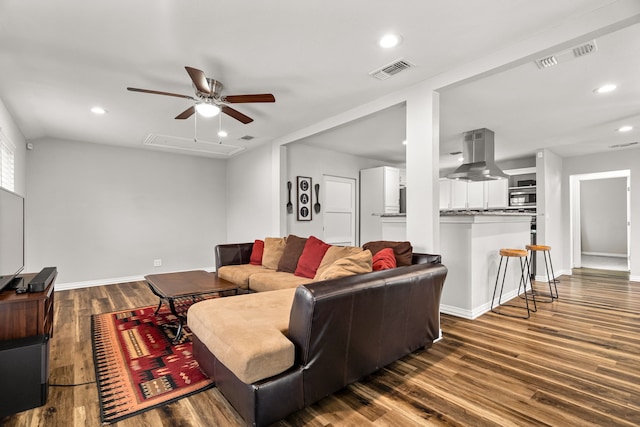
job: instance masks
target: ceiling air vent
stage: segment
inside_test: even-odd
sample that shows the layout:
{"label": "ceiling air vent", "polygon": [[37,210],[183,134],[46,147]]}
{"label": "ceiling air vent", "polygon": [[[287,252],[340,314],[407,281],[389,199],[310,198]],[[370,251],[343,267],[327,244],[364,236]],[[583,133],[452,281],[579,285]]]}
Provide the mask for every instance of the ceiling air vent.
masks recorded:
{"label": "ceiling air vent", "polygon": [[381,80],[385,80],[396,74],[413,66],[413,64],[403,59],[399,59],[379,69],[373,71],[368,74],[377,79]]}
{"label": "ceiling air vent", "polygon": [[249,141],[255,138],[254,136],[249,135],[245,135],[239,138],[241,140]]}
{"label": "ceiling air vent", "polygon": [[597,46],[595,40],[586,43],[582,45],[574,47],[572,51],[575,57],[580,57],[591,53],[597,51]]}
{"label": "ceiling air vent", "polygon": [[558,64],[558,62],[555,56],[551,55],[551,56],[546,57],[536,60],[536,64],[537,64],[539,68],[548,68],[550,67]]}
{"label": "ceiling air vent", "polygon": [[590,54],[598,50],[595,39],[590,41],[563,51],[552,54],[535,60],[535,62],[539,69],[544,69]]}

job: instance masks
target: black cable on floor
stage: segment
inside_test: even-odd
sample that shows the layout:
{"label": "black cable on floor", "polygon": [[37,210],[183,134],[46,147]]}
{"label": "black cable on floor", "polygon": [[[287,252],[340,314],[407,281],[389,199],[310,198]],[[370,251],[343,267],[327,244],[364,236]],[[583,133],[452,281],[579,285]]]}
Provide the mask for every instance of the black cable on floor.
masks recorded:
{"label": "black cable on floor", "polygon": [[96,383],[95,379],[94,381],[84,382],[85,383],[71,384],[56,384],[50,383],[49,386],[56,387],[72,387],[85,385],[92,384]]}

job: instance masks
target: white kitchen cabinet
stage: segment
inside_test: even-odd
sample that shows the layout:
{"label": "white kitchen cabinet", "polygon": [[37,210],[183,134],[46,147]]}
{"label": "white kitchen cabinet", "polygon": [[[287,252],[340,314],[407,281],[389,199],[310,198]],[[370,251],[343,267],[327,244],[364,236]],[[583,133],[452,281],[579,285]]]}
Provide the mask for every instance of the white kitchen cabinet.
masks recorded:
{"label": "white kitchen cabinet", "polygon": [[451,184],[452,180],[444,178],[439,179],[439,199],[440,201],[439,206],[440,210],[447,210],[452,209],[451,204]]}
{"label": "white kitchen cabinet", "polygon": [[459,180],[451,180],[451,209],[467,209],[467,182]]}
{"label": "white kitchen cabinet", "polygon": [[384,196],[384,213],[399,213],[400,205],[400,173],[399,169],[390,167],[382,167],[383,171],[384,189],[383,198]]}
{"label": "white kitchen cabinet", "polygon": [[440,210],[457,209],[493,209],[504,208],[508,206],[508,180],[476,181],[469,182],[460,180],[439,179],[440,191]]}
{"label": "white kitchen cabinet", "polygon": [[509,179],[498,179],[500,180],[486,181],[485,184],[485,198],[486,208],[504,208],[508,207],[508,191]]}
{"label": "white kitchen cabinet", "polygon": [[459,180],[451,180],[452,195],[451,206],[452,209],[483,209],[484,193],[484,182],[470,182]]}
{"label": "white kitchen cabinet", "polygon": [[400,185],[401,187],[405,187],[407,183],[406,180],[406,169],[399,169],[399,175]]}
{"label": "white kitchen cabinet", "polygon": [[483,209],[485,206],[485,182],[481,181],[472,181],[467,183],[467,209]]}
{"label": "white kitchen cabinet", "polygon": [[382,240],[395,241],[407,241],[406,232],[406,218],[403,216],[393,216],[389,217],[385,216],[381,216],[382,232]]}
{"label": "white kitchen cabinet", "polygon": [[369,241],[382,240],[382,231],[380,219],[382,214],[398,214],[400,210],[400,174],[398,168],[384,166],[370,169],[364,169],[360,171],[360,242],[365,243]]}

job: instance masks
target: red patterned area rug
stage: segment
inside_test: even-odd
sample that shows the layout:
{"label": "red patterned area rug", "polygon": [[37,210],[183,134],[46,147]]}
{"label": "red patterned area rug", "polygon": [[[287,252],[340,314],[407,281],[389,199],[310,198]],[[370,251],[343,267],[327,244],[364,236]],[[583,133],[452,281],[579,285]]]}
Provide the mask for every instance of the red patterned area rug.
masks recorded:
{"label": "red patterned area rug", "polygon": [[191,333],[185,325],[179,344],[172,342],[177,331],[177,320],[165,306],[154,316],[155,306],[102,314],[92,316],[92,334],[94,362],[101,408],[101,418],[103,423],[112,423],[172,402],[212,387],[214,383],[200,369],[192,353]]}

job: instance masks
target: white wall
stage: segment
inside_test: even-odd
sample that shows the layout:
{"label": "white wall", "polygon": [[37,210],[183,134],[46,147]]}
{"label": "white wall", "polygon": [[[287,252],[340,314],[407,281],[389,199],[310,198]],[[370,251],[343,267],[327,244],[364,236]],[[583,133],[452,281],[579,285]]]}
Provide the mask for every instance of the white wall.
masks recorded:
{"label": "white wall", "polygon": [[15,174],[14,179],[14,192],[26,198],[26,141],[22,133],[19,129],[2,101],[0,99],[0,131],[16,146],[14,161],[14,170]]}
{"label": "white wall", "polygon": [[[116,147],[89,143],[43,140],[34,143],[34,149],[28,152],[26,215],[27,271],[37,271],[46,266],[56,266],[59,272],[57,288],[107,283],[154,273],[214,267],[213,247],[226,240],[226,168],[225,161],[138,149]],[[153,267],[153,259],[162,259],[162,267]]]}
{"label": "white wall", "polygon": [[227,197],[226,201],[227,217],[227,243],[251,242],[269,236],[279,236],[279,231],[273,228],[272,207],[274,196],[272,182],[273,170],[271,145],[266,145],[227,160]]}
{"label": "white wall", "polygon": [[[356,179],[357,187],[359,190],[359,170],[384,165],[380,161],[363,158],[314,147],[299,142],[287,145],[287,171],[286,180],[291,181],[293,185],[292,192],[292,202],[294,206],[294,212],[287,215],[287,223],[286,234],[293,234],[304,237],[313,235],[319,238],[323,237],[323,210],[319,213],[313,212],[312,221],[297,221],[296,208],[296,176],[312,177],[312,184],[320,184],[320,200],[323,196],[323,175],[331,175],[346,178]],[[356,206],[359,206],[359,192],[356,196]],[[312,201],[316,201],[314,191]]]}
{"label": "white wall", "polygon": [[627,178],[609,178],[609,179],[583,180],[580,184],[580,207],[581,247],[582,253],[606,255],[627,255]]}
{"label": "white wall", "polygon": [[563,193],[568,195],[562,198],[562,210],[563,214],[562,227],[562,236],[567,245],[564,249],[565,258],[564,263],[564,269],[570,269],[570,224],[569,177],[573,175],[624,170],[630,170],[630,207],[631,239],[629,251],[630,258],[631,280],[640,281],[640,238],[638,238],[638,227],[640,227],[640,148],[633,148],[564,159],[562,183]]}

